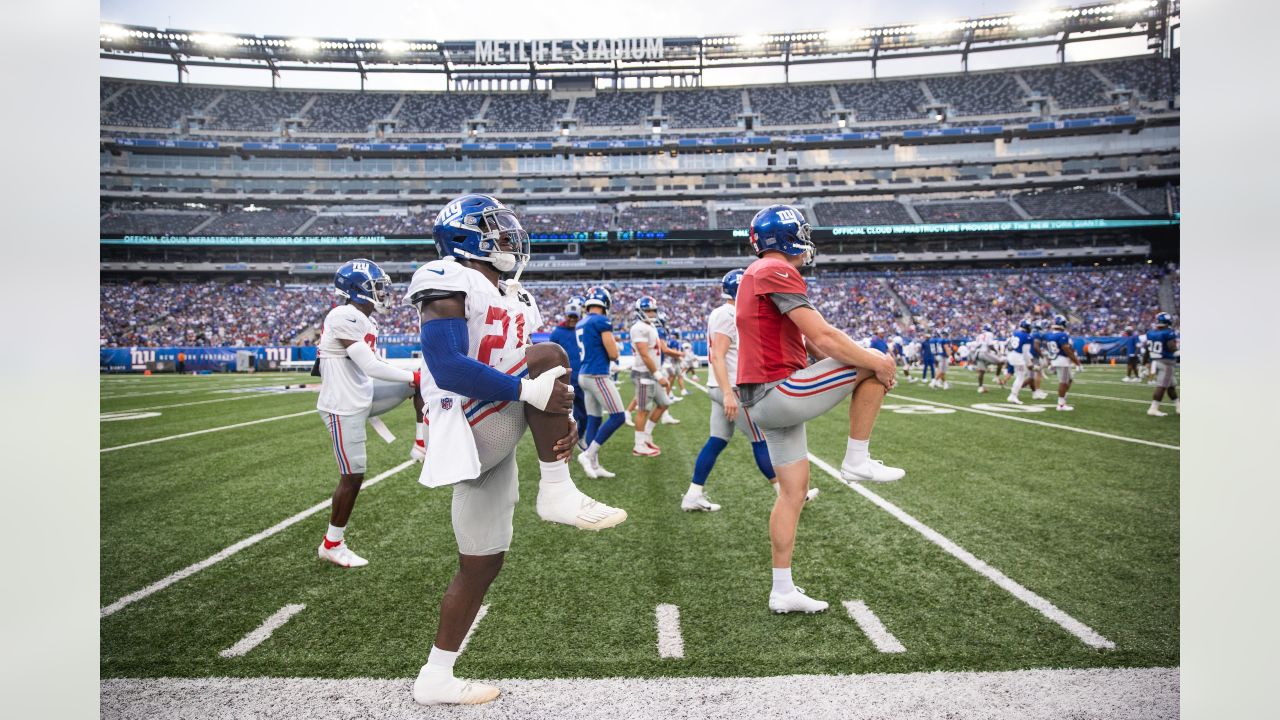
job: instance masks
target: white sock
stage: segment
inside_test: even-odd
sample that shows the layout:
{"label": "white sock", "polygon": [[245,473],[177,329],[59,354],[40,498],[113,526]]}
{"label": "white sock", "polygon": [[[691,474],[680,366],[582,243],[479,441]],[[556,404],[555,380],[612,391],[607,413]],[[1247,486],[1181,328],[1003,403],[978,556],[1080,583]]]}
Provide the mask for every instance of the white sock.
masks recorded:
{"label": "white sock", "polygon": [[855,468],[869,460],[869,440],[859,440],[852,438],[848,438],[846,452],[843,464],[847,467]]}
{"label": "white sock", "polygon": [[598,442],[593,441],[584,452],[588,457],[590,459],[594,461],[598,456],[598,453],[601,446]]}
{"label": "white sock", "polygon": [[656,426],[656,422],[651,418],[646,421],[645,432],[646,436],[651,436],[652,433]]}
{"label": "white sock", "polygon": [[792,580],[791,567],[785,568],[772,568],[773,583],[772,592],[780,594],[784,594],[792,591],[795,587]]}
{"label": "white sock", "polygon": [[343,541],[345,532],[345,526],[339,527],[330,524],[325,535],[326,539],[333,543],[340,543]]}
{"label": "white sock", "polygon": [[543,462],[539,460],[540,478],[540,488],[552,487],[556,489],[573,486],[568,464],[562,461]]}
{"label": "white sock", "polygon": [[1066,397],[1065,395],[1060,395],[1058,398],[1058,405],[1063,406],[1067,404]]}
{"label": "white sock", "polygon": [[426,666],[426,670],[430,672],[442,674],[452,677],[454,665],[459,654],[459,651],[445,651],[433,645]]}
{"label": "white sock", "polygon": [[1178,399],[1175,399],[1175,409],[1179,411],[1180,411],[1180,398],[1176,398]]}
{"label": "white sock", "polygon": [[1153,400],[1150,406],[1152,410],[1159,411],[1159,401]]}
{"label": "white sock", "polygon": [[635,430],[635,445],[640,446],[644,445],[647,439],[647,433],[640,429]]}
{"label": "white sock", "polygon": [[691,483],[686,493],[686,496],[691,497],[697,497],[702,496],[703,492],[703,486],[695,483]]}

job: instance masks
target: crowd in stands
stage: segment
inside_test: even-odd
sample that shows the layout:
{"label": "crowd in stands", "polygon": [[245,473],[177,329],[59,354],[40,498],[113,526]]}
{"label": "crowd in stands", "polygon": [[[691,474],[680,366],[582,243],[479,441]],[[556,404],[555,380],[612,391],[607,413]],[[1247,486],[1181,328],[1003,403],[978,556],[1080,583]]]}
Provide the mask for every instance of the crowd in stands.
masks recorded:
{"label": "crowd in stands", "polygon": [[[397,119],[400,133],[463,133],[466,120],[478,117],[485,97],[491,100],[484,117],[488,132],[547,134],[556,131],[556,122],[568,110],[568,103],[541,92],[461,93],[337,92],[282,91],[134,82],[103,78],[100,87],[101,124],[122,127],[175,128],[185,116],[206,114],[210,129],[256,131],[275,130],[283,118],[302,115],[306,133],[368,133],[376,120]],[[1148,56],[1088,63],[1010,69],[997,72],[929,75],[919,78],[747,87],[748,105],[764,125],[830,125],[833,87],[842,107],[853,112],[857,122],[872,122],[929,119],[927,87],[937,102],[950,107],[949,118],[1027,112],[1026,98],[1034,94],[1051,96],[1058,111],[1114,105],[1106,83],[1135,92],[1144,101],[1172,100],[1179,91],[1179,54],[1169,60]],[[596,97],[577,100],[574,113],[584,127],[639,126],[654,112],[656,96],[661,93],[661,111],[672,129],[736,127],[737,116],[744,111],[743,89],[706,87],[687,89],[598,91]],[[1031,95],[1018,83],[1015,73],[1029,86]]]}
{"label": "crowd in stands", "polygon": [[892,224],[912,224],[914,221],[902,203],[895,201],[851,201],[849,202],[819,202],[814,204],[813,209],[819,226],[887,225]]}
{"label": "crowd in stands", "polygon": [[118,212],[112,211],[103,215],[100,220],[100,232],[104,234],[140,235],[158,236],[185,235],[209,217],[208,213],[188,212],[124,211]]}
{"label": "crowd in stands", "polygon": [[1015,200],[1031,217],[1039,219],[1083,219],[1132,216],[1140,214],[1116,195],[1107,192],[1086,189],[1082,190],[1068,189],[1017,193]]}
{"label": "crowd in stands", "polygon": [[305,209],[283,208],[237,208],[218,216],[201,231],[206,235],[235,235],[254,236],[291,235],[313,216],[313,211]]}
{"label": "crowd in stands", "polygon": [[[1148,329],[1159,311],[1159,284],[1165,268],[1142,265],[1099,268],[1062,268],[818,274],[808,277],[810,299],[833,325],[860,339],[878,329],[905,336],[933,328],[946,329],[952,337],[970,337],[989,322],[1002,337],[1024,318],[1046,318],[1060,312],[1072,319],[1068,331],[1075,336],[1121,334],[1126,324]],[[268,345],[313,343],[324,315],[336,301],[329,284],[283,285],[274,282],[209,282],[109,283],[101,285],[100,340],[104,346],[159,346]],[[617,330],[624,331],[632,324],[634,302],[644,294],[656,298],[671,327],[687,332],[705,330],[705,317],[722,301],[717,280],[666,280],[605,282],[613,297],[612,319]],[[563,320],[563,307],[570,295],[584,293],[591,282],[530,281],[524,285],[534,294],[545,319],[544,331]],[[383,335],[416,336],[419,328],[415,310],[399,305],[375,317]],[[1176,271],[1173,277],[1174,299],[1179,295]]]}
{"label": "crowd in stands", "polygon": [[617,223],[620,229],[629,230],[671,230],[704,229],[708,227],[708,216],[705,204],[681,205],[631,205],[620,210]]}
{"label": "crowd in stands", "polygon": [[914,203],[913,207],[924,223],[984,222],[1016,221],[1021,218],[1007,201],[1001,200],[985,201],[937,202]]}

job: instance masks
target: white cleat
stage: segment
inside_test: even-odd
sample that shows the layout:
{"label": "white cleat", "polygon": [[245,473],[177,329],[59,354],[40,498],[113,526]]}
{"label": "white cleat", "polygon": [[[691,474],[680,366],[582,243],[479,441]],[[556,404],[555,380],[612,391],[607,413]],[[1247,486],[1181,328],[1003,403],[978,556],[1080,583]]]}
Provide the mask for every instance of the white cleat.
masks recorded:
{"label": "white cleat", "polygon": [[689,395],[689,392],[687,388],[682,390],[681,395],[682,397],[685,396]]}
{"label": "white cleat", "polygon": [[977,393],[980,394],[984,394],[988,393],[988,389],[985,386],[981,386],[977,388]]}
{"label": "white cleat", "polygon": [[420,446],[415,443],[410,452],[410,459],[420,463],[425,462],[426,456],[426,449],[424,446]]}
{"label": "white cleat", "polygon": [[669,413],[664,413],[660,419],[659,424],[668,425],[675,425],[680,424],[680,420],[675,418]]}
{"label": "white cleat", "polygon": [[852,468],[841,465],[840,475],[843,480],[853,482],[869,481],[874,482],[889,482],[896,481],[905,476],[905,470],[884,465],[880,460],[869,459],[861,465]]}
{"label": "white cleat", "polygon": [[660,455],[661,451],[655,446],[648,444],[638,444],[633,446],[633,456],[654,457]]}
{"label": "white cleat", "polygon": [[1006,402],[1012,404],[1021,405],[1025,404],[1015,395],[1009,395]]}
{"label": "white cleat", "polygon": [[627,514],[625,510],[608,506],[591,498],[575,488],[552,494],[540,489],[536,504],[537,513],[544,521],[570,525],[585,530],[601,530],[613,527],[626,520]]}
{"label": "white cleat", "polygon": [[942,384],[941,388],[944,390],[949,390],[950,388],[949,382],[944,381]]}
{"label": "white cleat", "polygon": [[1154,408],[1149,408],[1146,413],[1148,416],[1159,417],[1166,417],[1168,413],[1166,413]]}
{"label": "white cleat", "polygon": [[344,541],[331,548],[326,548],[323,540],[318,550],[318,557],[344,568],[353,568],[368,565],[368,561],[352,552]]}
{"label": "white cleat", "polygon": [[616,474],[604,468],[596,460],[594,467],[596,473],[596,477],[603,479],[612,478],[616,477]]}
{"label": "white cleat", "polygon": [[820,492],[820,489],[815,487],[816,488],[810,488],[806,494],[805,503],[807,504],[813,501],[817,497]]}
{"label": "white cleat", "polygon": [[594,464],[589,456],[585,452],[578,454],[577,459],[587,476],[594,479],[599,477],[599,475]]}
{"label": "white cleat", "polygon": [[1046,392],[1042,391],[1036,391],[1032,393],[1032,398],[1038,400],[1047,399],[1048,396]]}
{"label": "white cleat", "polygon": [[444,673],[429,673],[424,665],[413,685],[412,695],[415,701],[422,705],[462,704],[469,705],[488,703],[499,697],[501,691],[495,686],[463,680]]}
{"label": "white cleat", "polygon": [[797,612],[810,613],[824,612],[830,605],[826,602],[808,597],[802,587],[795,587],[791,592],[780,594],[771,592],[768,601],[769,609],[776,614]]}
{"label": "white cleat", "polygon": [[683,511],[690,512],[696,511],[707,512],[715,512],[721,510],[721,505],[712,502],[704,495],[694,496],[684,495],[682,498],[681,507]]}
{"label": "white cleat", "polygon": [[635,425],[631,413],[627,412],[625,415],[624,421],[627,426],[634,427]]}
{"label": "white cleat", "polygon": [[1057,411],[1073,411],[1074,407],[1069,405],[1063,404],[1059,404],[1056,408]]}

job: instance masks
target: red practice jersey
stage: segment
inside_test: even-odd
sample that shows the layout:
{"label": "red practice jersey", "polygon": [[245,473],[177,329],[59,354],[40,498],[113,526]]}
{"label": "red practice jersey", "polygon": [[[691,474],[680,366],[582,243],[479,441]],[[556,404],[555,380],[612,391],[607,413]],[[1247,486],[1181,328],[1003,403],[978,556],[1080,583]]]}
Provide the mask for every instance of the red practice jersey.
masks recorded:
{"label": "red practice jersey", "polygon": [[739,335],[739,358],[737,372],[737,385],[773,382],[786,378],[807,366],[807,354],[801,332],[792,320],[779,311],[768,295],[774,293],[807,294],[807,285],[797,269],[780,257],[767,256],[753,262],[742,277],[736,299],[736,324]]}

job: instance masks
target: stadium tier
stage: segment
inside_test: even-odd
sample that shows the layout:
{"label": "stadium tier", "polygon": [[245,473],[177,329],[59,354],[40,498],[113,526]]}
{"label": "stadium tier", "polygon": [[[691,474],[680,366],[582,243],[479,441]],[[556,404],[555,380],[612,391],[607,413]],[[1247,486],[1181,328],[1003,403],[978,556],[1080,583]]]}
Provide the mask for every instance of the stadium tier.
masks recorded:
{"label": "stadium tier", "polygon": [[579,127],[647,132],[653,119],[673,131],[741,129],[740,118],[753,118],[752,128],[774,127],[800,129],[849,127],[934,121],[940,111],[949,119],[1043,116],[1030,105],[1037,98],[1048,102],[1046,117],[1073,116],[1100,110],[1122,108],[1158,112],[1174,108],[1179,94],[1179,53],[1166,60],[1154,57],[903,78],[745,87],[650,90],[599,90],[580,96],[556,96],[545,91],[471,92],[309,91],[178,85],[102,78],[102,128],[180,130],[197,137],[206,128],[210,137],[225,137],[226,131],[279,133],[287,128],[298,138],[373,134],[380,123],[391,129],[391,136],[465,135],[468,121],[476,121],[486,133],[533,136],[559,135],[562,121],[571,121]]}
{"label": "stadium tier", "polygon": [[[907,335],[913,328],[945,327],[954,337],[971,337],[987,322],[1003,333],[1025,317],[1040,318],[1060,312],[1072,318],[1073,334],[1084,336],[1116,336],[1128,325],[1147,328],[1162,309],[1177,314],[1177,307],[1161,306],[1161,282],[1169,283],[1176,304],[1178,275],[1163,267],[1143,264],[1098,268],[1051,267],[1026,270],[958,270],[887,273],[818,273],[808,281],[815,305],[834,326],[861,338],[877,329]],[[204,282],[104,283],[101,289],[101,343],[103,347],[313,345],[322,318],[335,301],[330,284],[265,282]],[[667,280],[605,282],[613,294],[615,327],[622,332],[630,323],[630,307],[643,294],[655,297],[675,328],[699,334],[710,311],[721,302],[718,282]],[[548,331],[560,320],[567,297],[586,290],[586,282],[530,282],[524,286],[532,290],[548,324],[535,330]],[[405,305],[377,317],[382,334],[415,339],[419,332],[416,313]],[[396,277],[402,290],[408,276]]]}

